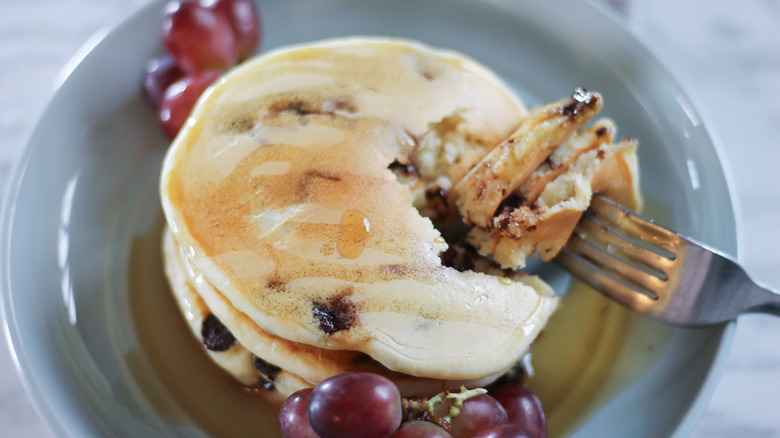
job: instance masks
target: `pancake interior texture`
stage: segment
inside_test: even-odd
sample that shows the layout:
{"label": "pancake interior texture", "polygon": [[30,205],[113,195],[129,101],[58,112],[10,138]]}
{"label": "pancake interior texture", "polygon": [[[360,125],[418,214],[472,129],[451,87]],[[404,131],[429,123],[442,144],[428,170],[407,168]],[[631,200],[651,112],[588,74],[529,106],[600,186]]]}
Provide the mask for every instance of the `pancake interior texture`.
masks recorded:
{"label": "pancake interior texture", "polygon": [[[601,106],[601,96],[579,89],[572,97],[529,114],[521,102],[493,73],[466,56],[399,39],[345,38],[275,50],[244,63],[216,82],[202,97],[166,156],[161,177],[161,200],[169,228],[164,252],[169,280],[183,310],[202,299],[201,317],[190,320],[193,331],[212,311],[239,342],[243,357],[261,358],[301,384],[315,383],[339,371],[368,368],[409,384],[407,393],[428,391],[465,382],[480,385],[491,382],[519,361],[556,307],[559,299],[541,279],[513,271],[537,250],[547,260],[566,239],[593,191],[606,190],[637,205],[635,144],[611,145],[614,127],[605,119],[598,129],[575,134]],[[530,150],[523,180],[494,172]],[[243,381],[251,380],[251,372],[226,362],[223,366]],[[492,178],[500,183],[498,196],[481,199]],[[522,227],[517,218],[531,215],[543,226]]]}

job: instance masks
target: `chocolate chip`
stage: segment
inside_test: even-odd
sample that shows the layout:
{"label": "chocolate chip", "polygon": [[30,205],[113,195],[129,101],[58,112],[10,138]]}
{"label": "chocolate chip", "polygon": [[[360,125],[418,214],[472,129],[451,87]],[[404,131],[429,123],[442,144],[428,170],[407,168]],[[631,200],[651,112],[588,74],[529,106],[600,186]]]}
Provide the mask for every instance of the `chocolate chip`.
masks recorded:
{"label": "chocolate chip", "polygon": [[440,254],[440,258],[443,265],[449,267],[453,267],[456,259],[458,255],[457,250],[452,246],[447,248],[444,252]]}
{"label": "chocolate chip", "polygon": [[499,205],[497,211],[497,215],[505,213],[510,213],[523,204],[525,201],[524,197],[520,195],[515,192],[513,192],[502,201]]}
{"label": "chocolate chip", "polygon": [[351,293],[349,289],[340,295],[325,302],[313,302],[313,316],[319,322],[319,327],[325,334],[330,335],[339,331],[347,330],[353,326],[356,320],[355,307],[353,303],[348,299]]}
{"label": "chocolate chip", "polygon": [[221,322],[215,315],[210,314],[202,321],[201,334],[203,342],[207,349],[214,351],[225,351],[237,342],[236,339],[232,334]]}
{"label": "chocolate chip", "polygon": [[426,200],[436,215],[433,220],[445,218],[449,212],[449,204],[447,198],[447,192],[438,185],[425,190],[425,196]]}
{"label": "chocolate chip", "polygon": [[474,256],[476,256],[476,250],[473,254],[461,246],[460,250],[457,246],[451,246],[440,255],[443,266],[451,267],[461,272],[474,269]]}
{"label": "chocolate chip", "polygon": [[275,381],[277,375],[281,370],[281,368],[266,361],[254,355],[254,367],[270,381]]}
{"label": "chocolate chip", "polygon": [[275,387],[275,383],[278,373],[282,371],[281,368],[266,361],[256,356],[253,356],[253,363],[255,368],[260,373],[261,385],[262,388],[268,390],[273,390]]}
{"label": "chocolate chip", "polygon": [[560,109],[561,114],[569,116],[571,118],[577,118],[584,109],[596,103],[597,100],[594,94],[583,88],[577,88],[572,95],[571,101]]}
{"label": "chocolate chip", "polygon": [[426,200],[430,202],[435,201],[441,200],[446,207],[447,204],[446,191],[439,186],[433,186],[435,187],[428,188],[425,192],[425,196]]}
{"label": "chocolate chip", "polygon": [[501,202],[491,222],[491,225],[498,230],[503,230],[507,229],[514,219],[513,216],[513,212],[526,202],[525,198],[517,193],[512,193]]}
{"label": "chocolate chip", "polygon": [[397,175],[406,177],[419,176],[419,171],[417,167],[413,163],[405,164],[402,163],[397,160],[395,160],[387,167]]}

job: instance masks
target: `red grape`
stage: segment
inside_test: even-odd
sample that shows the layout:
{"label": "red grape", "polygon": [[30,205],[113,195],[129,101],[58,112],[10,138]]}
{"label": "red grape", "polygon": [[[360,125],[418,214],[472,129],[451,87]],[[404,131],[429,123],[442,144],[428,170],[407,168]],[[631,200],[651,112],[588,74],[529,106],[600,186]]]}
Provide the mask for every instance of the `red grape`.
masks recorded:
{"label": "red grape", "polygon": [[[499,424],[507,423],[508,419],[506,412],[499,402],[487,394],[481,394],[465,400],[458,415],[452,418],[451,425],[448,431],[453,438],[465,438],[470,437],[475,433],[486,428]],[[446,413],[454,402],[450,399],[445,399],[436,409],[437,416],[440,417],[439,413]]]}
{"label": "red grape", "polygon": [[207,71],[193,75],[188,76],[172,84],[166,91],[159,108],[158,118],[162,128],[168,137],[172,139],[176,136],[188,117],[198,99],[205,89],[221,76],[221,72]]}
{"label": "red grape", "polygon": [[515,424],[522,426],[534,438],[544,438],[547,436],[546,429],[546,421],[543,409],[540,401],[532,391],[520,383],[507,383],[494,389],[491,393],[502,405],[505,409],[508,415],[509,422]]}
{"label": "red grape", "polygon": [[502,424],[500,425],[493,426],[479,432],[472,436],[472,438],[532,438],[532,436],[522,427],[515,424]]}
{"label": "red grape", "polygon": [[157,108],[160,105],[166,89],[174,82],[182,78],[185,74],[176,63],[173,58],[168,55],[164,55],[153,59],[148,62],[146,68],[146,73],[144,79],[144,90],[147,97]]}
{"label": "red grape", "polygon": [[211,10],[194,1],[171,1],[166,7],[166,11],[163,19],[162,34],[163,41],[168,50],[184,71],[191,74],[211,70],[224,71],[236,64],[238,57],[237,42],[230,23],[226,17]]}
{"label": "red grape", "polygon": [[444,430],[444,429],[437,425],[427,421],[414,421],[403,426],[394,433],[390,438],[451,438],[451,435]]}
{"label": "red grape", "polygon": [[251,0],[212,0],[206,2],[215,13],[220,14],[227,18],[231,26],[235,36],[238,50],[238,60],[241,61],[251,56],[259,46],[261,38],[261,24],[259,14]]}
{"label": "red grape", "polygon": [[312,428],[309,421],[307,410],[313,388],[305,388],[295,392],[282,404],[279,415],[279,421],[283,438],[319,438]]}
{"label": "red grape", "polygon": [[400,393],[394,383],[385,377],[370,373],[358,372],[349,372],[329,378],[316,386],[312,393],[308,409],[308,413],[311,424],[316,433],[324,438],[388,438],[401,424],[402,411]]}

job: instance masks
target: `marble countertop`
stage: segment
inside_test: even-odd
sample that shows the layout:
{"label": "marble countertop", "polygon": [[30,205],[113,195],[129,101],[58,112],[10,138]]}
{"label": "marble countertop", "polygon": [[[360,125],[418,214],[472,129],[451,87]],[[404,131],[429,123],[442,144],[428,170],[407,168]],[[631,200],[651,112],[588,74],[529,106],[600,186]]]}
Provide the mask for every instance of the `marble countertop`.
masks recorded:
{"label": "marble countertop", "polygon": [[[776,249],[780,247],[780,188],[778,127],[780,120],[780,0],[734,2],[730,0],[598,0],[653,51],[682,84],[722,148],[722,158],[731,180],[738,210],[741,261],[752,277],[780,288],[780,259]],[[60,71],[92,33],[148,0],[28,0],[24,1],[0,0],[0,119],[0,190],[4,192],[11,167],[52,92]],[[724,372],[708,406],[693,431],[692,437],[780,437],[780,350],[776,345],[780,334],[780,318],[764,315],[750,315],[741,317]],[[27,397],[15,369],[12,353],[7,347],[0,347],[0,435],[11,437],[44,437],[52,436]]]}

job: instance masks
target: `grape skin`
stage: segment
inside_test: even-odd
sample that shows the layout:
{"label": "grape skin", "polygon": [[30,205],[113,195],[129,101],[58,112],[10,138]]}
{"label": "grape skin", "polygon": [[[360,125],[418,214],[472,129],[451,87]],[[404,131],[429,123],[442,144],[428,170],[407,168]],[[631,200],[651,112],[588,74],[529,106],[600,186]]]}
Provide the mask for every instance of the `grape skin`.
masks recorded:
{"label": "grape skin", "polygon": [[472,438],[534,438],[523,428],[515,424],[501,424],[484,429],[472,436]]}
{"label": "grape skin", "polygon": [[439,426],[427,421],[414,421],[403,426],[394,433],[390,438],[451,438],[451,435]]}
{"label": "grape skin", "polygon": [[[465,400],[460,410],[459,414],[452,419],[450,427],[448,431],[453,438],[467,438],[472,436],[476,432],[495,425],[507,423],[508,419],[507,413],[500,403],[491,396],[487,394],[481,394]],[[435,409],[436,417],[440,418],[447,413],[452,403],[452,399],[448,399]]]}
{"label": "grape skin", "polygon": [[225,71],[237,63],[238,53],[236,38],[229,22],[225,16],[218,14],[195,1],[174,1],[167,4],[162,27],[162,40],[168,51],[186,73],[192,74],[210,70]]}
{"label": "grape skin", "polygon": [[174,82],[182,78],[185,74],[179,67],[171,56],[167,55],[163,55],[149,61],[146,66],[146,73],[144,79],[144,91],[146,96],[155,107],[159,107],[167,88]]}
{"label": "grape skin", "polygon": [[508,415],[508,422],[522,426],[533,438],[546,438],[546,420],[541,403],[537,396],[529,389],[525,386],[519,383],[508,383],[495,388],[491,393],[502,405],[505,409]]}
{"label": "grape skin", "polygon": [[207,71],[186,77],[172,84],[166,91],[159,108],[158,115],[158,119],[165,134],[171,139],[175,138],[188,117],[198,99],[205,89],[221,76],[221,72]]}
{"label": "grape skin", "polygon": [[401,424],[402,411],[400,393],[394,383],[385,377],[365,372],[349,372],[332,377],[317,385],[312,393],[308,409],[309,420],[315,432],[323,438],[388,438]]}
{"label": "grape skin", "polygon": [[226,17],[231,26],[236,40],[237,46],[238,62],[242,61],[253,55],[259,46],[262,36],[260,15],[253,3],[249,0],[212,0],[208,6],[212,10],[216,13]]}
{"label": "grape skin", "polygon": [[[457,397],[448,396],[436,403],[430,421],[416,420],[399,427],[402,415],[401,398],[398,389],[390,380],[376,374],[352,372],[339,375],[326,380],[313,389],[300,390],[287,399],[280,410],[279,420],[284,438],[513,438],[538,438],[546,436],[546,425],[540,401],[528,388],[518,383],[505,384],[491,390],[496,397],[483,393],[463,395],[459,408],[451,409]],[[536,429],[529,430],[525,423]],[[437,424],[442,421],[446,429]]]}
{"label": "grape skin", "polygon": [[194,0],[170,1],[166,6],[162,28],[162,40],[170,54],[152,60],[148,63],[144,80],[145,94],[158,109],[158,120],[165,134],[172,139],[178,134],[199,96],[219,75],[237,63],[240,55],[242,59],[252,55],[259,45],[261,35],[259,14],[250,0],[213,0],[207,5]]}
{"label": "grape skin", "polygon": [[308,405],[313,388],[305,388],[295,392],[285,401],[281,407],[279,415],[279,422],[283,438],[320,438],[314,431],[311,426],[308,417]]}

